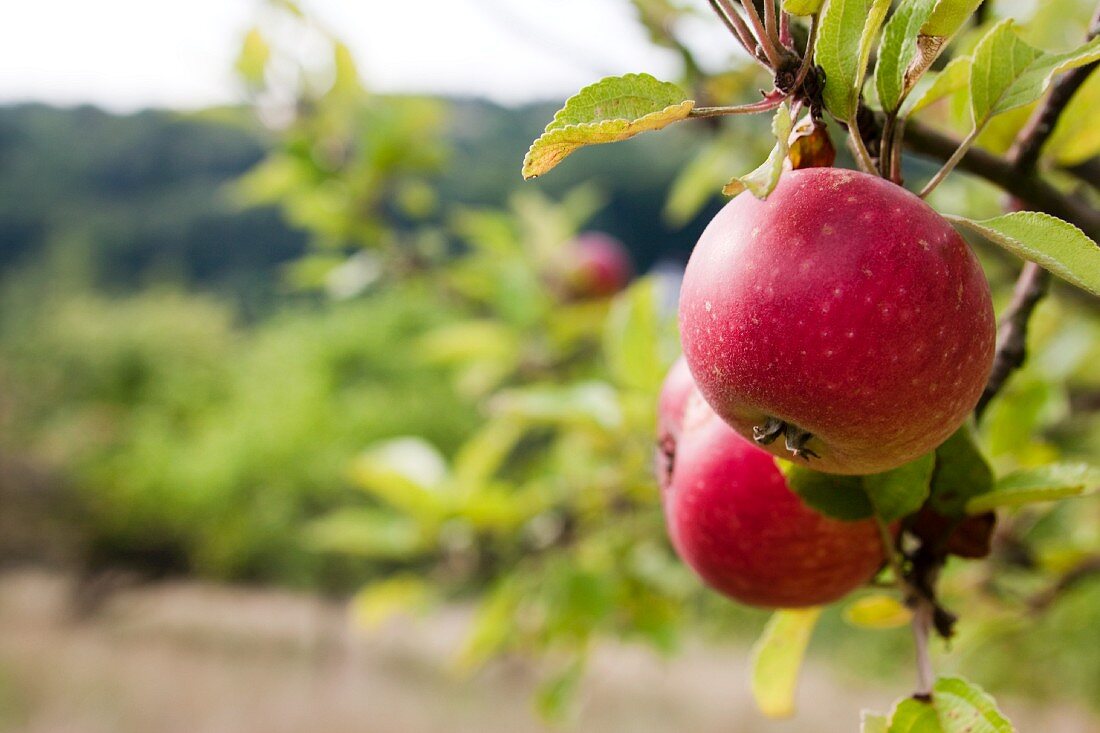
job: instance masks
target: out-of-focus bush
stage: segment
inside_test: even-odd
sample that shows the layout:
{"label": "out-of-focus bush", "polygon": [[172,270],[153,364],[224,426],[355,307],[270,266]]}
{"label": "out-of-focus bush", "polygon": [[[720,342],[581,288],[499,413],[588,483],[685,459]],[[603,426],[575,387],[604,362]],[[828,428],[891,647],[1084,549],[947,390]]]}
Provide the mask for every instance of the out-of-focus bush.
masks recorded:
{"label": "out-of-focus bush", "polygon": [[349,499],[348,461],[367,440],[411,433],[426,435],[446,450],[453,449],[476,421],[472,406],[457,395],[439,369],[419,359],[413,344],[426,330],[447,321],[447,310],[429,288],[412,283],[360,301],[290,311],[248,331],[237,326],[228,307],[208,298],[161,289],[122,299],[79,293],[5,311],[19,315],[0,326],[0,377],[5,395],[5,445],[50,463],[73,485],[86,506],[92,541],[108,551],[137,555],[143,550],[166,553],[183,567],[212,577],[261,579],[325,584],[322,561],[296,538],[304,520]]}

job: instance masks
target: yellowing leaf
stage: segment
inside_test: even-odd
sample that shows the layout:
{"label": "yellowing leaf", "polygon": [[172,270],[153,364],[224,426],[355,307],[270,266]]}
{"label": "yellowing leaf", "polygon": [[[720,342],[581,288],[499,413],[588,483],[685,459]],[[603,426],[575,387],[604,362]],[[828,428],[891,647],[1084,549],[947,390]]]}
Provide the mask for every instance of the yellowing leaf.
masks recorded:
{"label": "yellowing leaf", "polygon": [[952,216],[947,217],[953,222],[974,231],[1019,256],[1034,262],[1071,283],[1100,296],[1100,247],[1075,226],[1056,217],[1040,212],[1025,211],[1012,213],[980,221]]}
{"label": "yellowing leaf", "polygon": [[857,627],[880,630],[897,628],[909,624],[913,613],[894,597],[882,594],[878,594],[861,598],[848,606],[844,612],[844,617],[847,622]]}
{"label": "yellowing leaf", "polygon": [[674,84],[662,82],[647,74],[629,74],[621,77],[608,77],[586,88],[568,100],[539,138],[532,145],[525,156],[522,172],[525,179],[536,177],[552,169],[575,150],[586,145],[611,143],[627,139],[643,132],[657,130],[688,117],[694,107],[694,102],[686,99],[683,91]]}
{"label": "yellowing leaf", "polygon": [[778,184],[789,149],[789,139],[793,126],[789,105],[785,102],[777,109],[772,126],[772,132],[776,136],[777,142],[767,160],[755,170],[744,176],[731,180],[723,189],[723,193],[728,196],[734,196],[748,189],[758,199],[765,199]]}
{"label": "yellowing leaf", "polygon": [[753,650],[752,659],[752,691],[758,707],[765,716],[772,718],[788,717],[794,713],[794,700],[799,670],[814,627],[821,613],[821,608],[781,610],[774,613]]}

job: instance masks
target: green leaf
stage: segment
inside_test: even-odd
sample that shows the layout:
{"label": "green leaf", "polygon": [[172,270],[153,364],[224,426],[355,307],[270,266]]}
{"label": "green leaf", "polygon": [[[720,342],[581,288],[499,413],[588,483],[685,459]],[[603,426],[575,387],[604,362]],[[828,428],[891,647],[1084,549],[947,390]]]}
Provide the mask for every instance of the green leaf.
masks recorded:
{"label": "green leaf", "polygon": [[932,13],[920,30],[922,35],[949,38],[955,34],[978,8],[984,0],[938,0]]}
{"label": "green leaf", "polygon": [[982,0],[938,0],[931,13],[925,15],[925,21],[919,30],[914,44],[915,51],[904,72],[904,89],[911,89],[932,65],[959,30],[982,2]]}
{"label": "green leaf", "polygon": [[845,608],[844,617],[847,622],[857,627],[880,630],[897,628],[908,624],[912,617],[912,612],[892,595],[876,594],[862,597]]}
{"label": "green leaf", "polygon": [[457,670],[468,672],[478,668],[510,646],[518,633],[514,617],[527,589],[520,586],[520,578],[515,575],[510,575],[499,581],[482,602],[475,616],[472,628],[455,660]]}
{"label": "green leaf", "polygon": [[373,444],[352,463],[351,473],[353,480],[363,489],[385,503],[423,521],[437,521],[446,510],[447,504],[443,490],[449,471],[444,457],[430,444],[420,438],[406,437]]}
{"label": "green leaf", "polygon": [[737,154],[720,141],[710,141],[702,146],[694,157],[682,167],[670,186],[662,214],[666,221],[676,229],[688,224],[715,197],[718,190],[728,180],[730,159]]}
{"label": "green leaf", "polygon": [[620,385],[655,393],[659,388],[669,367],[677,355],[678,347],[673,320],[662,314],[660,284],[655,278],[645,277],[634,282],[627,290],[616,297],[605,321],[603,337],[603,350],[610,371]]}
{"label": "green leaf", "polygon": [[514,447],[524,435],[524,430],[518,422],[506,419],[495,419],[487,422],[464,443],[455,456],[453,472],[458,483],[465,487],[475,488],[488,482],[499,470]]}
{"label": "green leaf", "polygon": [[972,430],[969,425],[964,425],[936,450],[936,464],[931,483],[931,505],[940,513],[946,516],[963,516],[968,500],[992,490],[994,477],[991,467],[977,444]]}
{"label": "green leaf", "polygon": [[881,107],[888,112],[897,110],[915,78],[907,84],[906,71],[918,52],[917,38],[922,26],[934,7],[936,0],[903,0],[885,26],[878,52],[875,73],[875,83]]}
{"label": "green leaf", "polygon": [[918,510],[929,496],[931,480],[935,462],[934,454],[930,453],[890,471],[862,477],[862,485],[877,513],[881,518],[888,522],[897,520]]}
{"label": "green leaf", "polygon": [[605,382],[587,381],[564,386],[544,385],[512,389],[496,394],[490,406],[495,414],[512,417],[532,423],[543,423],[576,427],[593,426],[609,430],[616,429],[622,424],[623,416],[616,390]]}
{"label": "green leaf", "polygon": [[939,721],[939,717],[932,703],[907,697],[896,706],[891,716],[888,733],[945,733]]}
{"label": "green leaf", "polygon": [[414,575],[409,574],[394,576],[367,586],[357,592],[351,602],[350,609],[354,619],[361,625],[369,629],[376,628],[396,615],[418,610],[425,606],[432,596],[432,590],[423,579]]}
{"label": "green leaf", "polygon": [[1095,39],[1072,51],[1061,53],[1048,53],[1028,45],[1016,34],[1013,19],[1006,19],[995,26],[980,41],[974,51],[970,83],[971,109],[975,128],[980,129],[990,117],[1028,104],[1038,99],[1047,88],[1056,74],[1100,59],[1100,38]]}
{"label": "green leaf", "polygon": [[958,57],[949,62],[937,76],[932,83],[909,108],[907,114],[913,114],[948,96],[967,88],[970,80],[972,61],[971,57]]}
{"label": "green leaf", "polygon": [[943,677],[936,680],[931,701],[908,698],[901,700],[895,707],[891,715],[888,733],[1015,733],[1015,729],[997,708],[993,699],[979,687],[961,678]]}
{"label": "green leaf", "polygon": [[784,11],[793,15],[804,16],[810,16],[819,13],[825,0],[782,0],[781,6]]}
{"label": "green leaf", "polygon": [[1023,211],[1011,213],[989,219],[977,221],[948,215],[949,220],[980,234],[990,241],[1025,259],[1032,261],[1071,283],[1100,297],[1100,247],[1074,225],[1042,212]]}
{"label": "green leaf", "polygon": [[1061,165],[1070,166],[1079,164],[1095,156],[1100,154],[1100,125],[1096,124],[1096,111],[1100,106],[1100,74],[1093,73],[1073,97],[1060,116],[1054,132],[1045,148],[1046,152],[1054,157]]}
{"label": "green leaf", "polygon": [[305,528],[304,535],[305,544],[315,551],[340,554],[375,559],[407,559],[428,549],[428,543],[419,523],[410,517],[387,510],[364,508],[345,508],[313,521]]}
{"label": "green leaf", "polygon": [[829,517],[843,521],[855,521],[870,518],[874,512],[873,506],[863,489],[860,478],[856,476],[845,476],[821,473],[790,462],[777,460],[777,463],[786,475],[789,486],[809,507]]}
{"label": "green leaf", "polygon": [[673,83],[662,82],[647,74],[629,74],[621,77],[609,77],[585,88],[568,100],[539,138],[532,145],[525,156],[522,172],[524,178],[529,179],[546,173],[577,149],[586,145],[610,143],[624,140],[646,131],[657,130],[688,117],[695,104]]}
{"label": "green leaf", "polygon": [[578,685],[582,678],[585,665],[584,657],[580,657],[567,664],[564,668],[553,675],[538,687],[535,697],[535,706],[540,716],[549,721],[561,721],[566,718],[570,705],[574,699]]}
{"label": "green leaf", "polygon": [[864,710],[861,714],[861,724],[860,733],[889,733],[889,719],[885,716]]}
{"label": "green leaf", "polygon": [[943,677],[936,681],[933,689],[934,705],[943,733],[1014,733],[1014,728],[997,707],[994,699],[978,686],[961,678],[951,677]]}
{"label": "green leaf", "polygon": [[752,651],[752,692],[760,711],[769,718],[789,717],[794,711],[794,699],[800,667],[813,630],[821,613],[821,608],[781,610],[774,613]]}
{"label": "green leaf", "polygon": [[249,85],[257,86],[262,83],[267,66],[271,56],[271,49],[259,28],[251,28],[245,37],[235,66],[236,70]]}
{"label": "green leaf", "polygon": [[1100,470],[1085,464],[1054,464],[1036,468],[1024,469],[1011,473],[998,480],[993,490],[970,500],[966,505],[966,511],[971,514],[979,514],[999,507],[1020,505],[1028,503],[1051,501],[1080,495],[1100,488]]}
{"label": "green leaf", "polygon": [[734,196],[747,189],[759,199],[766,199],[776,186],[783,171],[783,166],[789,151],[789,139],[793,126],[789,104],[785,102],[777,109],[772,125],[772,131],[778,141],[766,161],[755,170],[744,176],[731,180],[723,189],[723,193],[728,196]]}
{"label": "green leaf", "polygon": [[820,29],[815,51],[815,61],[825,70],[826,80],[823,95],[826,108],[839,120],[848,121],[854,117],[867,66],[872,43],[890,5],[890,0],[829,0],[821,16]]}

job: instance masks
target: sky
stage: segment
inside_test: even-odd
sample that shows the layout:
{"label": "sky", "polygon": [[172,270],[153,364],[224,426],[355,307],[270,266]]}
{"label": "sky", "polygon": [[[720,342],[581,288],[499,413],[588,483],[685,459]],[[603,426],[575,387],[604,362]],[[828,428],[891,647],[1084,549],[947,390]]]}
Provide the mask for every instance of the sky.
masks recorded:
{"label": "sky", "polygon": [[[604,75],[646,71],[664,79],[677,74],[676,57],[649,45],[626,0],[302,0],[302,5],[344,39],[351,48],[370,87],[382,91],[410,91],[482,96],[505,103],[562,98]],[[149,107],[195,108],[239,101],[240,92],[231,70],[242,36],[255,19],[260,0],[9,0],[0,29],[0,103],[39,101],[65,105],[92,103],[120,112]],[[704,49],[729,53],[730,42],[716,22],[704,17],[687,27],[688,37]]]}

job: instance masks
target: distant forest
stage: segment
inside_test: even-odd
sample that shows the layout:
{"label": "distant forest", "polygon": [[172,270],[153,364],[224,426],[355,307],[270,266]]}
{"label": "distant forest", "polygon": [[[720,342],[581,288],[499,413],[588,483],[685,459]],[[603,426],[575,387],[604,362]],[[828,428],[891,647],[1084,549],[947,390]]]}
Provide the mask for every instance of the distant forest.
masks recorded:
{"label": "distant forest", "polygon": [[[107,292],[127,292],[164,279],[226,296],[260,310],[278,289],[280,266],[304,252],[306,237],[288,227],[274,209],[240,209],[225,194],[225,186],[263,158],[267,134],[240,109],[218,109],[195,113],[152,111],[117,116],[92,107],[61,109],[37,104],[0,108],[0,279],[24,268],[46,266]],[[650,144],[646,139],[589,150],[569,161],[549,180],[523,184],[518,173],[523,153],[554,110],[544,104],[512,109],[477,101],[452,101],[447,134],[453,155],[437,183],[443,212],[455,205],[505,205],[509,194],[521,185],[537,187],[553,197],[584,181],[596,184],[607,197],[608,205],[590,225],[615,233],[629,244],[642,271],[662,257],[685,258],[709,212],[682,228],[671,228],[660,216],[669,184],[698,143],[693,135],[679,135],[679,143]]]}

